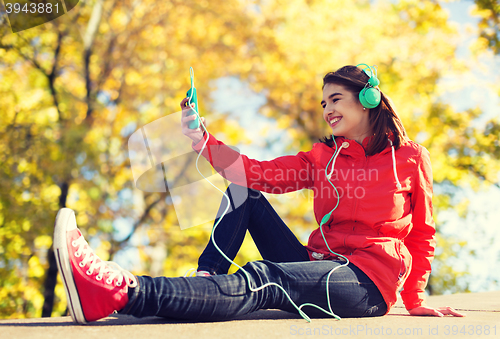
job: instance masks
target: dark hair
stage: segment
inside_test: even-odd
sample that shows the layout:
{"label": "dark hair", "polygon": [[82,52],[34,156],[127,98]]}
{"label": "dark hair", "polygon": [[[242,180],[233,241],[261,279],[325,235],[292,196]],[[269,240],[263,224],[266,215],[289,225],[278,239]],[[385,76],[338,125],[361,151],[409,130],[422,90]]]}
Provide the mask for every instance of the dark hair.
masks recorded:
{"label": "dark hair", "polygon": [[[393,142],[395,149],[398,149],[407,137],[404,127],[399,117],[392,107],[388,98],[381,92],[381,101],[378,106],[369,110],[369,119],[370,125],[374,133],[374,137],[368,145],[366,151],[366,155],[373,155],[382,151],[387,145],[388,136],[392,134],[394,139]],[[355,66],[348,65],[341,68],[334,72],[330,72],[325,75],[323,79],[323,89],[326,84],[332,83],[340,85],[353,94],[359,102],[359,94],[368,81],[369,77],[363,70]],[[327,144],[328,146],[333,147],[333,136],[321,138],[320,141]]]}

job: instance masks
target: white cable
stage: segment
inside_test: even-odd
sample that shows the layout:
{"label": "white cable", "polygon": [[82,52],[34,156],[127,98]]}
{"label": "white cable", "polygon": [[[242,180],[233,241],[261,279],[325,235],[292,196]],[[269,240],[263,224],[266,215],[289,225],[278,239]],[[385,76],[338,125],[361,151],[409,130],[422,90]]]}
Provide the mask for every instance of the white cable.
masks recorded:
{"label": "white cable", "polygon": [[[247,279],[249,289],[253,292],[256,292],[270,286],[275,286],[282,290],[285,295],[292,305],[296,308],[299,313],[306,321],[311,322],[311,320],[302,309],[305,306],[311,306],[316,308],[327,314],[332,316],[338,320],[342,319],[334,313],[331,306],[328,287],[330,276],[336,270],[349,264],[349,260],[344,256],[332,251],[328,245],[322,229],[323,224],[320,225],[320,230],[326,245],[330,252],[346,260],[346,263],[343,264],[332,269],[327,276],[326,289],[326,293],[329,311],[326,310],[314,304],[309,303],[305,303],[298,306],[295,303],[284,288],[278,284],[273,282],[267,283],[259,287],[252,287],[249,273],[227,256],[217,245],[214,238],[215,229],[220,223],[222,219],[228,211],[230,204],[230,200],[226,193],[221,190],[202,174],[198,166],[198,162],[208,142],[210,135],[203,123],[197,109],[193,109],[199,120],[201,125],[207,136],[207,137],[196,159],[195,165],[197,170],[201,176],[220,192],[221,192],[227,201],[226,207],[223,213],[217,222],[213,226],[211,234],[211,239],[214,246],[222,256],[232,264],[239,268],[245,275]],[[188,106],[191,107],[191,104],[190,100],[192,99],[194,84],[194,72],[191,66],[190,70],[191,80],[191,96],[189,97]],[[336,189],[335,187],[328,178],[328,180],[332,186]],[[338,151],[337,156],[341,148],[345,145],[342,145]],[[325,168],[325,176],[328,167]],[[337,200],[337,205],[335,208],[339,205]],[[333,165],[332,167],[332,173],[333,171]]]}
{"label": "white cable", "polygon": [[391,145],[392,154],[393,166],[393,170],[394,174],[397,184],[397,188],[400,189],[402,188],[402,186],[399,180],[397,173],[395,156],[395,152],[392,140],[388,139]]}
{"label": "white cable", "polygon": [[[328,179],[330,180],[333,173],[336,160],[338,156],[339,155],[342,148],[347,148],[349,144],[346,142],[344,142],[340,147],[334,156],[332,166],[332,168],[330,172],[327,176]],[[347,146],[344,145],[347,144]]]}

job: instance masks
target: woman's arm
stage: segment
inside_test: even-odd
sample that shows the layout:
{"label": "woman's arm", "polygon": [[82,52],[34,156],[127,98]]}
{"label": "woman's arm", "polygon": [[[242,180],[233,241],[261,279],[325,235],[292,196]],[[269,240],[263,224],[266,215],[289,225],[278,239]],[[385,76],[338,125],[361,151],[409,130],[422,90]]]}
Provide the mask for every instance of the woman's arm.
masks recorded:
{"label": "woman's arm", "polygon": [[433,190],[432,185],[432,172],[429,153],[425,148],[421,147],[420,154],[417,159],[417,167],[413,176],[411,196],[412,216],[412,228],[409,234],[404,240],[405,245],[408,249],[412,257],[412,266],[410,274],[405,283],[401,295],[405,305],[408,310],[425,305],[425,289],[431,270],[431,264],[434,257],[435,241],[435,226],[432,214],[433,212],[432,199]]}
{"label": "woman's arm", "polygon": [[433,213],[432,198],[433,191],[432,172],[429,152],[422,146],[420,156],[419,156],[411,195],[412,215],[412,229],[404,241],[405,244],[412,256],[412,267],[411,272],[405,283],[401,296],[408,311],[411,315],[418,316],[426,315],[431,316],[441,316],[445,315],[464,316],[450,307],[446,307],[434,308],[426,306],[425,299],[425,290],[431,271],[431,264],[434,257],[435,243],[435,226],[432,214]]}
{"label": "woman's arm", "polygon": [[[236,150],[226,145],[208,133],[203,134],[203,130],[199,129],[191,130],[187,127],[188,122],[194,119],[195,115],[187,116],[189,108],[183,107],[187,99],[185,99],[181,102],[182,112],[182,130],[184,134],[193,140],[193,149],[199,153],[203,149],[202,155],[207,159],[215,170],[225,178],[235,184],[270,193],[279,194],[295,191],[313,186],[313,159],[309,152],[300,152],[296,155],[290,156],[282,156],[270,161],[258,161],[241,154]],[[209,139],[204,148],[203,147],[208,137]],[[206,120],[202,118],[203,124]]]}

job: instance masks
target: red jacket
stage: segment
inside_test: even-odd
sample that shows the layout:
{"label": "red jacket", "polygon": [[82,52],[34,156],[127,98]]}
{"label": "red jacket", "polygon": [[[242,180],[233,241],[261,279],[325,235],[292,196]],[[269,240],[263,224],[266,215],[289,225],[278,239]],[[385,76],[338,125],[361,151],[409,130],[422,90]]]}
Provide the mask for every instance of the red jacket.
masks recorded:
{"label": "red jacket", "polygon": [[[432,174],[429,153],[425,148],[411,141],[405,141],[393,155],[390,143],[381,153],[366,157],[363,146],[355,141],[337,137],[337,146],[344,145],[335,161],[334,170],[331,175],[331,181],[337,188],[340,199],[339,205],[322,229],[331,250],[345,256],[376,283],[388,306],[388,312],[397,300],[397,291],[404,286],[401,295],[407,309],[424,305],[424,290],[430,273],[435,245],[435,227],[432,215]],[[279,157],[270,161],[257,161],[240,154],[211,136],[203,155],[219,173],[233,183],[268,193],[284,193],[304,189],[312,189],[314,194],[314,212],[317,223],[337,205],[337,195],[326,178],[325,169],[336,150],[323,143],[314,144],[312,150],[295,155]],[[327,248],[318,227],[310,236],[307,247],[311,260],[336,258]],[[192,147],[199,153],[206,139],[206,134],[204,139]],[[328,172],[333,168],[330,161]],[[402,189],[397,188],[398,179]],[[365,139],[364,146],[369,140]]]}

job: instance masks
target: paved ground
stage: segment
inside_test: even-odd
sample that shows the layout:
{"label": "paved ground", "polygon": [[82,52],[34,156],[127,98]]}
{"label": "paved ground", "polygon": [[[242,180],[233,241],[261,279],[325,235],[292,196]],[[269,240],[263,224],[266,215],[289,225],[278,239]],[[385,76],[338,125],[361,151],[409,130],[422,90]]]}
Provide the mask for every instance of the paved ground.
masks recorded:
{"label": "paved ground", "polygon": [[430,306],[451,306],[466,314],[465,318],[446,317],[442,318],[430,317],[410,317],[400,302],[385,317],[344,319],[338,321],[332,318],[314,319],[310,324],[298,316],[276,310],[260,311],[248,316],[229,321],[210,323],[200,323],[178,322],[154,317],[138,319],[132,317],[115,315],[84,326],[73,325],[70,317],[0,320],[0,338],[30,339],[45,338],[97,338],[101,339],[124,338],[252,338],[307,338],[314,337],[349,338],[500,338],[500,291],[469,294],[459,294],[443,296],[434,296],[427,299]]}

